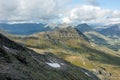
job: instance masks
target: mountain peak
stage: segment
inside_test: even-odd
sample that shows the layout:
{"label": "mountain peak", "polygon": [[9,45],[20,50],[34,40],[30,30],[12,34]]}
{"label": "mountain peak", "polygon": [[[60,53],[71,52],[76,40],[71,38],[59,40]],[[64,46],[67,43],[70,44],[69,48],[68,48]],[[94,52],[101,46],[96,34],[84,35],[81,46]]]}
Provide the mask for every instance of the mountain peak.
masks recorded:
{"label": "mountain peak", "polygon": [[91,28],[88,24],[84,23],[85,24],[80,24],[77,26],[76,27],[79,31],[84,32],[93,31],[95,30]]}
{"label": "mountain peak", "polygon": [[87,25],[88,27],[88,24],[87,23],[83,23],[78,25]]}

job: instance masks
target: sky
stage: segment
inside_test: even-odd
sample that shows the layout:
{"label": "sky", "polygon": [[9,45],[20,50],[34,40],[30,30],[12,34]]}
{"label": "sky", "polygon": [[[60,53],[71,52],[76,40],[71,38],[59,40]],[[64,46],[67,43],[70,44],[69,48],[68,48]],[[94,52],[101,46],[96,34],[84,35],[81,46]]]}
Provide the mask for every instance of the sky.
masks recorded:
{"label": "sky", "polygon": [[63,23],[70,24],[78,24],[82,23],[95,24],[113,24],[120,23],[120,5],[119,7],[120,0],[30,0],[0,0],[0,22],[17,23],[26,23],[30,22],[37,23],[41,22],[46,23],[54,23],[59,24]]}
{"label": "sky", "polygon": [[75,4],[79,4],[82,5],[80,4],[85,5],[85,4],[88,5],[91,3],[93,6],[96,2],[97,6],[100,6],[101,8],[115,10],[120,10],[120,5],[119,7],[120,1],[120,0],[73,0],[74,5]]}

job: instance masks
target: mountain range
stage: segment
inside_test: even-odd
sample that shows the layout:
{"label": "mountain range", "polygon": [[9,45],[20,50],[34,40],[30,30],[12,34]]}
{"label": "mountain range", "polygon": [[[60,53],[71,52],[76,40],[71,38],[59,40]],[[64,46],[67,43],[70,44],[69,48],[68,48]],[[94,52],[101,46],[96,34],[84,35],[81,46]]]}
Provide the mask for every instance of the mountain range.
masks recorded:
{"label": "mountain range", "polygon": [[106,26],[103,27],[107,27],[100,30],[99,28],[98,31],[99,32],[104,35],[112,38],[120,38],[120,24],[115,24]]}
{"label": "mountain range", "polygon": [[5,30],[7,32],[12,34],[23,35],[28,35],[38,32],[51,30],[51,28],[50,27],[45,25],[46,24],[38,23],[39,24],[35,23],[29,23],[19,24],[21,23],[17,24],[10,24],[4,23],[0,23],[0,28],[1,30]]}
{"label": "mountain range", "polygon": [[[108,26],[96,27],[95,30],[92,26],[85,23],[81,24],[80,24],[76,26],[75,27],[76,29],[86,36],[86,38],[87,38],[92,42],[99,45],[108,47],[109,48],[114,50],[119,51],[120,47],[120,39],[119,35],[120,31],[119,28],[119,24],[109,25]],[[20,35],[29,35],[39,32],[51,31],[56,30],[62,28],[60,29],[67,27],[71,25],[63,24],[56,25],[54,24],[50,24],[46,25],[48,24],[36,23],[27,23],[19,24],[21,23],[14,24],[0,23],[0,32],[3,32],[4,34],[4,31],[11,34]],[[75,26],[71,26],[73,27]]]}
{"label": "mountain range", "polygon": [[[30,79],[30,77],[34,80],[38,79],[43,80],[48,80],[45,76],[46,75],[50,75],[49,80],[54,80],[54,79],[59,78],[61,78],[58,80],[87,80],[85,79],[91,80],[90,74],[95,80],[99,78],[102,80],[120,80],[115,76],[120,76],[119,73],[120,67],[119,69],[120,64],[119,59],[120,61],[120,55],[118,51],[120,49],[118,45],[116,49],[116,47],[119,43],[118,39],[109,37],[99,32],[101,30],[103,30],[103,28],[99,30],[94,29],[90,26],[87,24],[80,24],[74,27],[73,26],[62,24],[64,25],[58,25],[58,27],[53,28],[51,29],[49,25],[49,27],[45,27],[45,25],[42,25],[42,27],[39,31],[29,32],[29,34],[25,33],[21,34],[21,30],[24,28],[18,30],[21,35],[22,36],[19,36],[13,33],[10,34],[2,32],[0,32],[5,34],[8,38],[7,38],[1,34],[1,53],[5,52],[5,54],[11,54],[7,57],[11,58],[7,61],[12,61],[15,66],[17,66],[16,69],[13,65],[12,67],[14,70],[12,71],[16,71],[16,74],[20,73],[21,75],[22,71],[25,74],[16,77],[12,77],[13,75],[15,76],[15,74],[10,73],[4,75],[1,70],[1,77],[4,79],[11,77],[9,78],[15,79],[19,77],[20,80],[21,80],[21,76],[26,80],[28,77],[28,80]],[[86,78],[81,75],[80,77],[76,76],[75,75],[79,75],[83,73],[83,74],[88,77]],[[80,68],[77,73],[76,72],[76,68]],[[4,61],[4,57],[7,58],[3,55],[3,59],[1,58],[2,61]],[[31,31],[33,27],[33,31],[35,27],[36,26],[32,27],[31,25]],[[42,74],[41,71],[36,71],[40,69],[43,72]],[[31,71],[31,69],[35,71],[35,73]],[[16,53],[21,53],[21,55],[19,54],[16,55]],[[42,70],[43,65],[45,70]],[[18,66],[22,67],[24,68],[18,68]],[[17,26],[19,25],[17,24],[13,24]],[[26,30],[30,30],[27,27]],[[74,75],[71,78],[70,75]],[[63,65],[68,65],[67,67]],[[73,70],[71,71],[69,73],[69,70]],[[51,71],[47,73],[46,74],[47,71]],[[40,65],[38,65],[39,63],[40,61]],[[79,70],[81,71],[83,72],[79,72]],[[37,74],[37,73],[41,73],[41,74]],[[41,78],[39,77],[37,76],[41,76]],[[59,26],[62,26],[62,28],[60,27]],[[21,24],[24,25],[26,24]],[[22,35],[27,35],[25,36]],[[28,64],[27,66],[25,65]],[[4,65],[7,66],[9,65]],[[62,68],[63,70],[60,69]],[[54,71],[55,68],[55,73]]]}

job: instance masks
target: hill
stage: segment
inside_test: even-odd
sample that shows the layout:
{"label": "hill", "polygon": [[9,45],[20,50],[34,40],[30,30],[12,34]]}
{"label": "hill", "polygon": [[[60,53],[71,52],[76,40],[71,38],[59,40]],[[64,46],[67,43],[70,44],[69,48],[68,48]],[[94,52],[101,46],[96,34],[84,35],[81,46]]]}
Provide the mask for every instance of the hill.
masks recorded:
{"label": "hill", "polygon": [[1,34],[0,35],[0,80],[57,80],[87,80],[99,80],[98,78],[89,71],[79,67],[77,67],[56,56],[49,52],[45,52],[41,54],[39,54],[35,52],[34,51],[22,46],[21,45],[10,40]]}

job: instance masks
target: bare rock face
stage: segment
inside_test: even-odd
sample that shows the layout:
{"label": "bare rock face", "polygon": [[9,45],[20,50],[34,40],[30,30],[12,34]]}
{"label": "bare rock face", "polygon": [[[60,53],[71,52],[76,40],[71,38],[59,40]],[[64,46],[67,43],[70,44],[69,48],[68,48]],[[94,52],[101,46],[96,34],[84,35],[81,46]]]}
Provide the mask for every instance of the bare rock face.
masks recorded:
{"label": "bare rock face", "polygon": [[97,69],[94,69],[93,72],[95,74],[101,79],[104,80],[112,80],[110,78],[112,77],[112,73],[109,72],[105,69],[107,68],[101,67],[97,67]]}

